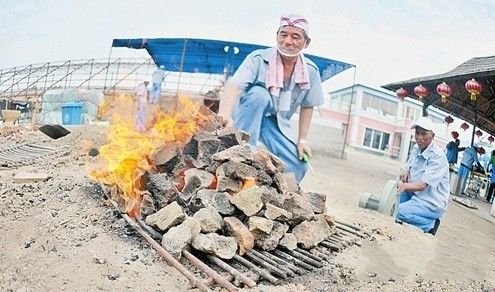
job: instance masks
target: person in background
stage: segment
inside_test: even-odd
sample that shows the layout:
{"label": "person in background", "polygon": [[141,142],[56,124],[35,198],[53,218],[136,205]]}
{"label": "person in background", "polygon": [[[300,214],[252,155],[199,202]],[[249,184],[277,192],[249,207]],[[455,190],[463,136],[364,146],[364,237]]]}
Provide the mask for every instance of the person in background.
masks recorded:
{"label": "person in background", "polygon": [[135,100],[137,104],[137,112],[135,125],[136,131],[142,133],[146,131],[146,113],[148,101],[148,91],[147,87],[149,83],[148,81],[143,81],[137,85],[134,92],[135,96]]}
{"label": "person in background", "polygon": [[463,151],[467,148],[461,147],[459,147],[460,143],[459,139],[458,138],[459,134],[455,131],[452,131],[451,134],[454,139],[454,140],[449,142],[446,146],[446,153],[448,164],[449,162],[450,170],[452,171],[454,166],[457,162],[458,158],[458,153],[459,151]]}
{"label": "person in background", "polygon": [[487,202],[492,203],[495,197],[495,150],[493,150],[491,156],[490,160],[487,167],[487,173],[491,173],[490,179],[490,183],[488,191],[486,198]]}
{"label": "person in background", "polygon": [[164,65],[160,65],[155,71],[152,76],[152,87],[150,93],[150,104],[157,104],[159,103],[159,99],[160,97],[162,84],[167,74],[166,73]]}
{"label": "person in background", "polygon": [[[323,92],[318,67],[310,60],[303,55],[302,51],[307,48],[310,42],[308,27],[308,21],[300,15],[289,14],[281,17],[280,22],[276,35],[276,48],[257,50],[248,55],[233,76],[226,85],[219,107],[219,115],[223,118],[226,125],[232,125],[247,132],[250,136],[249,144],[254,149],[257,145],[258,141],[262,142],[271,152],[281,158],[286,164],[285,171],[294,173],[298,183],[302,180],[308,168],[307,163],[302,159],[312,156],[311,149],[306,141],[313,114],[313,107],[320,105],[324,102]],[[299,125],[297,137],[292,136],[290,125],[290,119],[299,108]]]}
{"label": "person in background", "polygon": [[475,145],[472,146],[467,148],[464,151],[463,157],[460,164],[459,171],[459,175],[462,179],[462,183],[461,192],[464,193],[465,191],[466,183],[472,168],[473,164],[476,163],[481,169],[482,167],[479,161],[478,154],[482,152],[482,148],[479,147]]}
{"label": "person in background", "polygon": [[449,166],[445,155],[442,150],[437,144],[433,142],[435,135],[433,131],[433,123],[428,117],[421,117],[412,125],[411,129],[415,129],[415,136],[416,144],[411,151],[410,155],[403,172],[400,176],[400,182],[398,183],[399,201],[396,218],[398,223],[404,222],[415,226],[427,233],[436,234],[442,214],[446,211],[450,192],[449,177]]}

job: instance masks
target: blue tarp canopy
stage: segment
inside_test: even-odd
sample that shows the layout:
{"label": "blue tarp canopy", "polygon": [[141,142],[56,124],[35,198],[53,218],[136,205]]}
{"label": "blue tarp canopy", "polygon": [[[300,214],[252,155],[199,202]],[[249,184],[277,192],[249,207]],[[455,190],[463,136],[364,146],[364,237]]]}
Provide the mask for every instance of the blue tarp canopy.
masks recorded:
{"label": "blue tarp canopy", "polygon": [[[257,49],[268,48],[265,46],[217,40],[213,40],[182,38],[166,38],[148,39],[143,38],[139,39],[114,39],[111,47],[126,47],[136,49],[146,49],[156,64],[165,66],[165,70],[179,72],[199,73],[222,74],[232,75],[237,69],[248,54]],[[319,68],[321,77],[323,81],[351,67],[351,64],[306,54]]]}

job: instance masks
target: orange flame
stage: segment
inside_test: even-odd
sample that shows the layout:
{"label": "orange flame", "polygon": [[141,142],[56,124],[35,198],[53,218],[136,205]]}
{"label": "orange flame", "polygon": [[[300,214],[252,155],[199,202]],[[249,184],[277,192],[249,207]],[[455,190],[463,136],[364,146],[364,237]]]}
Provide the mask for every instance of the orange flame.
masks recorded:
{"label": "orange flame", "polygon": [[108,143],[99,149],[100,157],[105,160],[104,167],[90,170],[90,177],[107,185],[116,185],[121,192],[125,203],[125,211],[131,215],[136,215],[141,198],[141,192],[143,188],[142,177],[148,171],[152,170],[154,166],[150,164],[148,157],[158,149],[169,143],[185,144],[189,141],[201,122],[206,119],[199,111],[199,104],[185,97],[179,97],[177,111],[173,113],[163,113],[158,106],[148,108],[148,116],[152,117],[145,132],[141,133],[135,130],[135,113],[132,109],[132,99],[127,96],[120,97],[113,102],[119,102],[119,105],[112,105],[113,109],[120,108],[119,112],[133,113],[129,115],[114,114],[109,126]]}
{"label": "orange flame", "polygon": [[256,179],[254,178],[245,178],[247,179],[243,179],[241,190],[242,191],[250,188],[255,185],[256,185]]}

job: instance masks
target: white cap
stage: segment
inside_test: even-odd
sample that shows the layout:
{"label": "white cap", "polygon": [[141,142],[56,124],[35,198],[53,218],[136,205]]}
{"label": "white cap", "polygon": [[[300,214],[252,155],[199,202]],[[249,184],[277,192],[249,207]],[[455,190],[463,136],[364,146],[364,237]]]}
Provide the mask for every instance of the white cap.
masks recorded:
{"label": "white cap", "polygon": [[434,132],[434,123],[427,117],[420,117],[415,121],[411,127],[411,129],[415,129],[416,127],[420,127],[426,130]]}

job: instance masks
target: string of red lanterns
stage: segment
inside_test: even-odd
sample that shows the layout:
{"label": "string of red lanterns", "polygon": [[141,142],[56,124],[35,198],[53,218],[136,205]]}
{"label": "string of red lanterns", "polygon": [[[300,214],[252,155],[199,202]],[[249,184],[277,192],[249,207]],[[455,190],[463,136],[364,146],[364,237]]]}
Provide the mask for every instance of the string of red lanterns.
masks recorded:
{"label": "string of red lanterns", "polygon": [[[474,102],[483,90],[483,86],[473,78],[465,82],[465,88],[470,94],[470,100]],[[451,96],[453,92],[451,87],[445,82],[439,83],[436,88],[436,92],[441,96],[441,100],[443,103],[447,102],[447,98]],[[429,94],[429,90],[421,84],[418,84],[414,89],[414,93],[418,98],[421,102]],[[395,92],[402,102],[406,97],[410,96],[407,90],[401,87]],[[451,124],[454,120],[449,114],[444,120],[447,124]],[[465,122],[459,127],[465,131],[471,127]],[[459,133],[455,131],[452,131],[451,134],[455,140],[459,135]],[[491,143],[495,142],[495,138],[491,135],[486,139]],[[483,135],[482,131],[478,130],[474,132],[479,138]]]}
{"label": "string of red lanterns", "polygon": [[[470,100],[475,102],[477,98],[481,93],[484,87],[478,81],[474,79],[468,80],[465,84],[465,88],[470,94]],[[441,100],[443,103],[447,102],[447,98],[451,96],[453,92],[452,88],[445,82],[441,82],[443,83],[438,84],[436,88],[436,92],[441,96]],[[414,93],[421,102],[423,98],[429,95],[429,90],[421,84],[418,84],[414,89]],[[402,100],[410,94],[402,87],[396,90],[397,96]]]}

